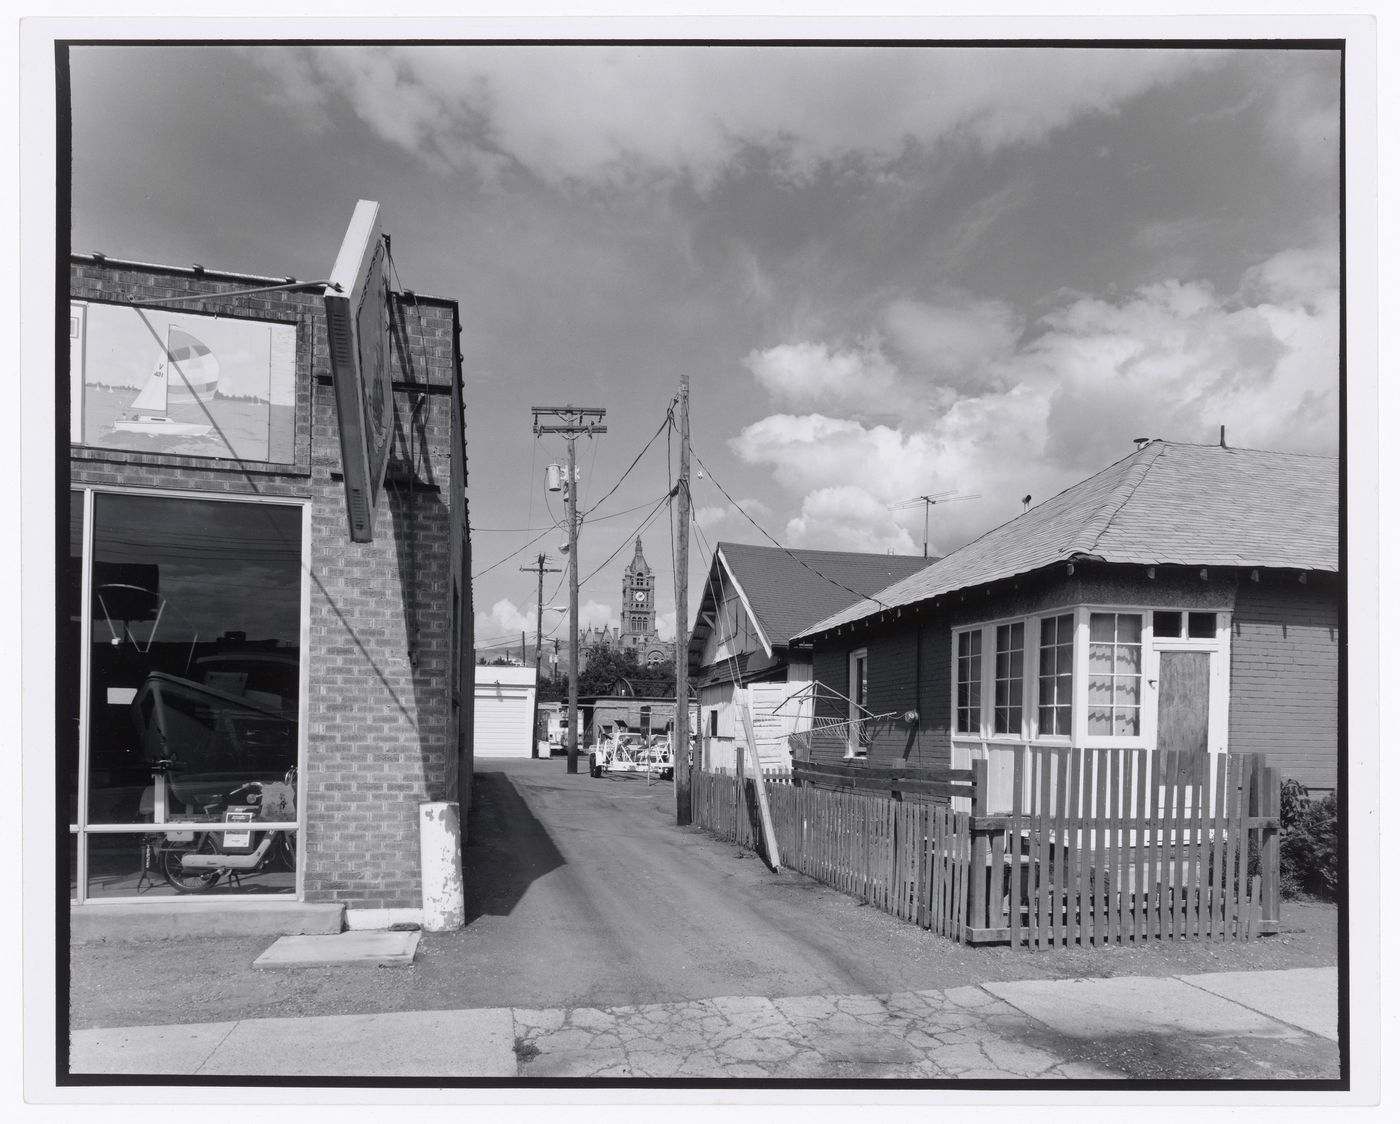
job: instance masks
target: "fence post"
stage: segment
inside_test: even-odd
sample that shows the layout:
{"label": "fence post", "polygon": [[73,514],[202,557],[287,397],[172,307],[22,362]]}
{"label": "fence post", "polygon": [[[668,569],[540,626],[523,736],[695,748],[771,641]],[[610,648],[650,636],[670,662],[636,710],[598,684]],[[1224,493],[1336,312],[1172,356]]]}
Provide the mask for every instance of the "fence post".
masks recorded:
{"label": "fence post", "polygon": [[745,812],[744,787],[745,783],[744,764],[744,752],[746,747],[735,742],[735,843],[742,845],[744,841],[743,825],[745,818]]}
{"label": "fence post", "polygon": [[969,872],[970,882],[970,917],[962,920],[972,930],[981,929],[987,927],[987,910],[988,842],[986,830],[981,821],[987,813],[987,795],[988,763],[986,759],[978,759],[972,762],[974,775],[974,787],[972,799],[971,868]]}
{"label": "fence post", "polygon": [[1281,814],[1281,777],[1278,767],[1272,767],[1265,770],[1265,804],[1264,813],[1272,822],[1264,828],[1261,861],[1263,873],[1263,899],[1262,926],[1264,932],[1277,932],[1280,919],[1279,885],[1280,873],[1280,831],[1279,818]]}

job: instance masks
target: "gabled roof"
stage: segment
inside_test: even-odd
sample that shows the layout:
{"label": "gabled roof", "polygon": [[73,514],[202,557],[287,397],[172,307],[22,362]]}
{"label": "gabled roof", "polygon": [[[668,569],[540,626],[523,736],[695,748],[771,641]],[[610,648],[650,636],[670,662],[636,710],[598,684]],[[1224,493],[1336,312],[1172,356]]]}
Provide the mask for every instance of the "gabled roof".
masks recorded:
{"label": "gabled roof", "polygon": [[1082,558],[1118,563],[1215,566],[1337,571],[1339,546],[1339,461],[1335,458],[1256,450],[1151,441],[1131,455],[977,539],[916,574],[828,616],[804,631],[808,637],[881,611],[1036,570],[1050,564]]}
{"label": "gabled roof", "polygon": [[714,610],[714,586],[727,571],[750,615],[770,646],[785,647],[792,636],[819,619],[929,565],[935,560],[917,556],[810,550],[796,550],[723,542],[717,544],[708,582],[703,589],[697,623],[691,634],[691,647],[697,658],[707,628],[702,623],[702,614]]}

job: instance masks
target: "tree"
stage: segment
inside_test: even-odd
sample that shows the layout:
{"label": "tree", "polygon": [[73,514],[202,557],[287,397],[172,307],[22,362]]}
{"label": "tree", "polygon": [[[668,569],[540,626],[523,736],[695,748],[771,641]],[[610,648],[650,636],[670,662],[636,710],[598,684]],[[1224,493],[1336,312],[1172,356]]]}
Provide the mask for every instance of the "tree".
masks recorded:
{"label": "tree", "polygon": [[590,652],[587,664],[579,679],[579,695],[584,696],[610,695],[615,683],[621,679],[627,681],[636,695],[647,697],[667,697],[675,693],[674,670],[666,665],[642,666],[634,649],[615,650],[598,648]]}

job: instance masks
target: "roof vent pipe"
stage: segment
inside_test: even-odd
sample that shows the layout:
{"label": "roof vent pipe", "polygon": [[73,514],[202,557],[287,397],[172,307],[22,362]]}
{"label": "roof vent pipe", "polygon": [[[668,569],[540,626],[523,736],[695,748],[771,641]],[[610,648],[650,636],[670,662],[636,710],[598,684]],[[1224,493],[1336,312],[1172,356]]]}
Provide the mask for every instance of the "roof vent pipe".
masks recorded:
{"label": "roof vent pipe", "polygon": [[1222,423],[1220,427],[1220,432],[1219,443],[1221,448],[1227,448],[1225,427]]}
{"label": "roof vent pipe", "polygon": [[1146,444],[1150,443],[1153,439],[1149,437],[1137,437],[1133,439],[1135,445],[1138,450],[1144,448]]}
{"label": "roof vent pipe", "polygon": [[1032,496],[1028,494],[1022,497],[1023,510],[1023,514],[1029,511],[1031,503]]}

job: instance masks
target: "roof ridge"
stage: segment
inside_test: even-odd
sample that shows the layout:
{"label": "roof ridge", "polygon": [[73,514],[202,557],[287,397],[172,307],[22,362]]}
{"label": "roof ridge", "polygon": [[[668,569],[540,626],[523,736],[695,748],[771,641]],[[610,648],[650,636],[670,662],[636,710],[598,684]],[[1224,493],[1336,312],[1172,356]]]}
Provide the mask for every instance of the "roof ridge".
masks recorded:
{"label": "roof ridge", "polygon": [[1307,458],[1311,459],[1340,461],[1340,456],[1336,454],[1301,452],[1297,451],[1261,448],[1249,446],[1221,445],[1217,443],[1201,442],[1170,441],[1163,439],[1155,439],[1153,443],[1163,446],[1173,446],[1185,448],[1208,449],[1222,449],[1228,452],[1260,453],[1275,456]]}
{"label": "roof ridge", "polygon": [[1164,441],[1155,445],[1150,444],[1132,457],[1132,463],[1127,465],[1124,479],[1116,486],[1112,495],[1081,527],[1078,538],[1069,541],[1070,552],[1090,554],[1111,525],[1114,519],[1124,508],[1147,477],[1158,458],[1168,445]]}

